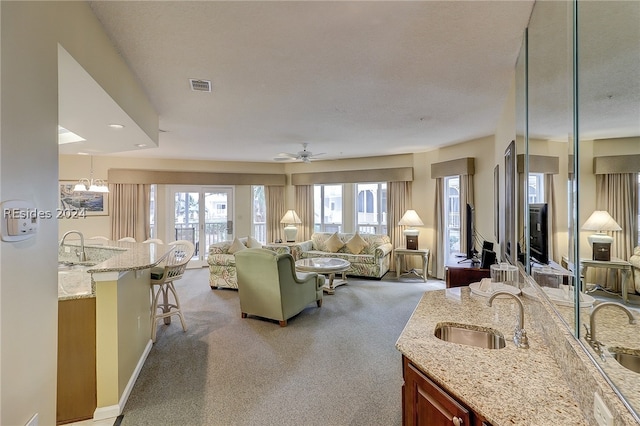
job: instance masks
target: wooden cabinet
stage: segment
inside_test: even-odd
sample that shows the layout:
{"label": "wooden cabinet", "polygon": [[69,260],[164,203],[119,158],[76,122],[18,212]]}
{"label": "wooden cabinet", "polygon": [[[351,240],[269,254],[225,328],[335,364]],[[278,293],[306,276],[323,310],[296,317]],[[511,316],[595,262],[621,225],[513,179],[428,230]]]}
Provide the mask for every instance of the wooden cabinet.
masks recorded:
{"label": "wooden cabinet", "polygon": [[96,298],[84,298],[59,301],[58,318],[58,358],[57,381],[57,406],[56,421],[58,425],[92,418],[97,405],[96,386]]}
{"label": "wooden cabinet", "polygon": [[471,411],[432,381],[403,355],[403,372],[404,382],[402,391],[403,421],[403,426],[423,426],[460,425],[491,426],[482,417]]}

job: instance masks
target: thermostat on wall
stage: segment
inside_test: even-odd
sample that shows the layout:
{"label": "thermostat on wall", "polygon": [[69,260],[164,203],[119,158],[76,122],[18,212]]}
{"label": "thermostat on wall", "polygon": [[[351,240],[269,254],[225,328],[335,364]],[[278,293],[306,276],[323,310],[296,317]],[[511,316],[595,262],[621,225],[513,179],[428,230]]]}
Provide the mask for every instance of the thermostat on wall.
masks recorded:
{"label": "thermostat on wall", "polygon": [[2,216],[1,225],[1,240],[11,242],[24,240],[32,237],[36,234],[38,227],[38,214],[34,204],[23,200],[10,200],[1,203]]}

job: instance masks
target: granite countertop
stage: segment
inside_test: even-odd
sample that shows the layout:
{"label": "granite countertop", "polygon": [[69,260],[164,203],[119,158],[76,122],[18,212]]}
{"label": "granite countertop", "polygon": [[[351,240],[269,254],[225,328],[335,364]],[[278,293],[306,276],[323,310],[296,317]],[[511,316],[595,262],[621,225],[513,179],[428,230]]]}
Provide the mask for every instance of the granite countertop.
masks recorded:
{"label": "granite countertop", "polygon": [[[58,273],[58,301],[66,300],[95,297],[95,283],[92,278],[94,274],[106,272],[120,272],[146,269],[158,265],[169,253],[174,247],[152,243],[132,243],[113,241],[102,241],[85,243],[85,251],[87,255],[87,262],[76,263],[68,267],[60,266]],[[59,250],[59,261],[69,260],[73,263],[75,254],[65,253],[64,247]],[[74,240],[64,244],[72,247],[79,246],[79,242]]]}
{"label": "granite countertop", "polygon": [[[519,424],[557,424],[588,425],[580,407],[544,339],[535,327],[526,327],[530,318],[525,311],[525,323],[530,345],[529,349],[517,349],[512,340],[518,313],[516,302],[511,298],[495,299],[492,307],[487,306],[487,298],[472,294],[467,286],[443,290],[426,292],[411,316],[396,344],[397,349],[406,356],[440,386],[495,426]],[[493,328],[503,333],[507,347],[500,349],[485,349],[442,341],[434,336],[434,331],[438,323],[451,322]]]}
{"label": "granite countertop", "polygon": [[[605,345],[605,362],[600,357],[581,336],[582,343],[587,346],[589,351],[602,369],[614,382],[619,390],[633,407],[640,410],[640,374],[626,368],[617,362],[608,349],[613,348],[624,348],[626,353],[640,355],[640,317],[637,311],[633,311],[637,324],[629,324],[628,316],[620,309],[609,307],[603,307],[596,315],[595,321],[596,327],[596,339]],[[589,325],[589,315],[583,315],[583,322]]]}

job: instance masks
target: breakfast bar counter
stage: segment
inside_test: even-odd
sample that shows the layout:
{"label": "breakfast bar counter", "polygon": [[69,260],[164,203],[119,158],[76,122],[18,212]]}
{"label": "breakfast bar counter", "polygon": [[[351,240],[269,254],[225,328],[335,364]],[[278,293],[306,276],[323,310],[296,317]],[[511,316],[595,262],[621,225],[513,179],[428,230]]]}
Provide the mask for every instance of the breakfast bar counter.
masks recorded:
{"label": "breakfast bar counter", "polygon": [[151,268],[159,264],[172,251],[172,246],[149,243],[134,243],[114,241],[94,242],[85,245],[85,251],[87,255],[87,261],[78,262],[74,253],[66,248],[80,248],[79,244],[74,240],[59,248],[58,292],[59,300],[65,300],[95,297],[95,279],[92,279],[92,275],[108,272],[120,273],[130,271],[138,271]]}
{"label": "breakfast bar counter", "polygon": [[[159,265],[169,254],[174,246],[151,243],[134,243],[111,241],[91,241],[84,246],[85,257],[80,255],[83,246],[76,240],[60,245],[58,259],[59,340],[58,375],[65,380],[58,380],[58,423],[92,418],[98,420],[115,417],[120,414],[142,366],[152,346],[150,310],[150,268]],[[81,351],[77,350],[80,341],[83,346]],[[78,408],[80,399],[84,404]]]}

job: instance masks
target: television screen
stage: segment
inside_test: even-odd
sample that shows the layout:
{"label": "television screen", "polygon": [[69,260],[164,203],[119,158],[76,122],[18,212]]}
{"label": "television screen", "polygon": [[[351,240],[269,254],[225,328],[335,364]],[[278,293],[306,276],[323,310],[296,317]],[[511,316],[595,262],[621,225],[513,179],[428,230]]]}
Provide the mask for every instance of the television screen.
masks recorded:
{"label": "television screen", "polygon": [[543,264],[549,264],[548,251],[548,220],[547,203],[540,203],[538,204],[529,204],[529,239],[530,257],[537,262]]}
{"label": "television screen", "polygon": [[466,221],[465,225],[466,235],[466,241],[467,259],[473,259],[476,253],[474,245],[474,209],[470,204],[466,204]]}

